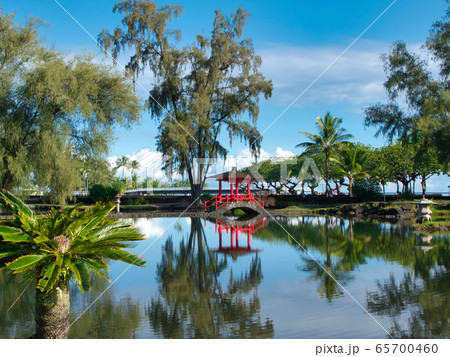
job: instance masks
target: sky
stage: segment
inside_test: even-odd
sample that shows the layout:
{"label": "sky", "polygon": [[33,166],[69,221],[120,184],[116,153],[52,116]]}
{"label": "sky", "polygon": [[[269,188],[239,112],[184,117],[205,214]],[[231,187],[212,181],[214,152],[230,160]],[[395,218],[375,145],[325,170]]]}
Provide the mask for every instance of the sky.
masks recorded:
{"label": "sky", "polygon": [[[315,132],[315,119],[329,111],[334,116],[342,118],[344,127],[354,136],[355,140],[378,147],[387,143],[382,137],[374,138],[375,128],[364,128],[364,107],[388,100],[383,87],[385,76],[380,55],[388,52],[393,43],[402,40],[411,49],[419,52],[421,46],[427,38],[432,24],[444,15],[448,4],[443,0],[362,0],[280,1],[253,0],[249,1],[190,1],[174,1],[184,7],[184,13],[168,27],[182,31],[181,45],[193,43],[196,35],[210,33],[216,8],[228,16],[240,6],[251,14],[244,29],[243,37],[252,38],[256,54],[262,57],[261,71],[266,78],[273,81],[274,90],[270,100],[260,100],[260,112],[257,127],[263,135],[262,148],[263,155],[284,156],[302,152],[294,146],[306,139],[298,131]],[[70,55],[84,51],[97,52],[99,61],[113,62],[103,56],[94,40],[103,28],[110,30],[120,24],[121,15],[111,13],[115,0],[0,0],[2,12],[15,12],[18,23],[30,15],[44,19],[48,26],[40,31],[47,43]],[[140,125],[130,130],[116,129],[116,140],[110,150],[111,161],[120,156],[127,155],[133,158],[148,158],[155,149],[157,128],[154,121],[147,112],[143,117]],[[248,152],[244,143],[237,141],[229,148],[229,155],[240,161]],[[448,176],[430,180],[430,190],[447,191]],[[152,77],[148,72],[138,78],[143,87],[151,89]],[[127,62],[127,56],[120,56],[119,61],[122,66]],[[145,91],[138,89],[138,94],[142,99],[146,98]]]}

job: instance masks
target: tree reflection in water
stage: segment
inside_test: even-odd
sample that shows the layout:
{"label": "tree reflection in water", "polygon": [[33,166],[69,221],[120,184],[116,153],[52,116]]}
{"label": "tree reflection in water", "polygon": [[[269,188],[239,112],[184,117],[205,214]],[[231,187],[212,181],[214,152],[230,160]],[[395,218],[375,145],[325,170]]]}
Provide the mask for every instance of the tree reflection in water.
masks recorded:
{"label": "tree reflection in water", "polygon": [[285,241],[300,251],[303,264],[299,269],[311,273],[309,280],[316,280],[320,282],[318,290],[319,297],[325,297],[329,302],[342,295],[342,291],[332,276],[343,285],[354,279],[357,284],[358,276],[356,271],[360,266],[375,260],[393,262],[395,266],[404,266],[406,273],[400,282],[392,275],[382,282],[377,283],[378,290],[367,292],[367,308],[371,313],[391,319],[391,335],[400,338],[429,338],[450,337],[450,239],[442,237],[433,239],[430,247],[420,247],[420,239],[413,234],[410,225],[390,224],[361,220],[357,221],[322,217],[300,217],[298,218],[277,218],[281,225],[306,249],[313,254],[320,253],[318,261],[331,275],[327,274],[314,260],[310,258],[296,242],[286,236],[286,232],[275,222],[270,222],[261,230],[256,233],[253,237],[267,241]]}
{"label": "tree reflection in water", "polygon": [[12,308],[8,311],[10,307],[23,291],[26,285],[20,283],[21,277],[13,274],[5,270],[0,270],[0,338],[26,338],[31,337],[34,333],[35,324],[34,317],[34,304],[35,298],[34,293],[35,289],[28,287],[20,298]]}
{"label": "tree reflection in water", "polygon": [[[71,300],[77,302],[71,312],[71,324],[79,316],[81,317],[70,327],[69,338],[109,339],[114,338],[128,339],[135,338],[142,316],[142,310],[139,303],[132,300],[130,296],[126,296],[118,299],[115,296],[114,287],[107,289],[109,282],[92,274],[91,279],[96,280],[92,282],[92,290],[87,294],[83,294],[74,289],[71,292]],[[90,304],[100,295],[102,296],[91,307]]]}
{"label": "tree reflection in water", "polygon": [[[70,324],[80,315],[82,316],[70,327],[69,338],[133,338],[140,322],[142,308],[128,296],[118,300],[114,298],[114,288],[108,289],[85,313],[84,311],[96,297],[103,293],[107,287],[108,282],[102,278],[92,275],[92,289],[89,293],[83,294],[72,288],[71,295],[72,306]],[[2,315],[0,326],[0,338],[30,338],[34,333],[35,328],[34,313],[34,289],[28,288],[13,307],[7,311],[23,290],[25,286],[18,282],[20,277],[14,276],[7,271],[0,269],[0,311]]]}
{"label": "tree reflection in water", "polygon": [[[395,338],[450,338],[450,325],[449,321],[450,313],[450,273],[447,267],[450,263],[449,256],[449,239],[440,239],[431,250],[419,250],[415,252],[414,273],[406,272],[399,283],[391,273],[389,279],[377,283],[378,290],[367,293],[367,305],[368,311],[377,315],[390,317],[392,323],[390,334]],[[402,323],[406,318],[408,323]]]}
{"label": "tree reflection in water", "polygon": [[226,255],[221,255],[217,252],[212,252],[209,248],[200,218],[191,218],[191,230],[187,243],[183,238],[177,252],[174,248],[172,239],[168,239],[163,249],[161,262],[157,269],[160,296],[152,299],[148,309],[148,313],[151,327],[158,336],[166,338],[268,338],[274,336],[273,322],[267,317],[263,322],[260,315],[260,301],[257,294],[257,288],[262,280],[261,261],[259,256],[255,255],[247,272],[237,278],[230,270],[230,277],[226,288],[220,279],[220,275],[226,269],[228,264]]}

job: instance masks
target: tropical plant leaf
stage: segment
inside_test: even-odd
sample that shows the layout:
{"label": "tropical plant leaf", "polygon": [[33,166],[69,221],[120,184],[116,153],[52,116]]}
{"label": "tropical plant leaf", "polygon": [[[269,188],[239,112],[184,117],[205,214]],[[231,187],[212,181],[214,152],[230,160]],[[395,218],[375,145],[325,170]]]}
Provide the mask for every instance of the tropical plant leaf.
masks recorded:
{"label": "tropical plant leaf", "polygon": [[21,229],[13,227],[7,226],[0,226],[0,235],[13,233],[17,233],[24,232]]}
{"label": "tropical plant leaf", "polygon": [[80,278],[79,288],[82,292],[89,291],[90,289],[90,277],[89,270],[88,270],[83,262],[79,260],[75,260],[73,264],[78,270]]}
{"label": "tropical plant leaf", "polygon": [[12,270],[16,273],[17,273],[34,268],[36,266],[46,258],[49,256],[47,255],[41,254],[39,255],[29,255],[23,256],[18,258],[12,262],[6,264],[8,268]]}
{"label": "tropical plant leaf", "polygon": [[33,242],[34,240],[32,237],[25,233],[21,232],[15,232],[17,233],[4,234],[6,233],[2,234],[2,236],[3,240],[9,242],[17,242],[15,243],[24,242]]}
{"label": "tropical plant leaf", "polygon": [[146,262],[144,259],[128,251],[120,249],[121,250],[118,249],[114,250],[109,250],[111,251],[105,250],[103,253],[104,256],[111,259],[122,261],[126,263],[135,265],[140,266],[144,266]]}

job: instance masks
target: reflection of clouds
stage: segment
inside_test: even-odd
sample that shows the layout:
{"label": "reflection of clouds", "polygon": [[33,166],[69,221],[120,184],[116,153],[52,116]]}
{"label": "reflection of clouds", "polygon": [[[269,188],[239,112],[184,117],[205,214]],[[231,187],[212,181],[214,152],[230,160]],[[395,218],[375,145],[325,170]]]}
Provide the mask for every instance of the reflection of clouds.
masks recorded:
{"label": "reflection of clouds", "polygon": [[135,227],[138,228],[139,232],[143,234],[147,238],[156,238],[161,236],[166,230],[166,229],[163,224],[163,219],[153,218],[138,218],[134,224]]}
{"label": "reflection of clouds", "polygon": [[191,218],[189,217],[185,217],[184,219],[185,223],[189,225],[190,227],[191,223]]}

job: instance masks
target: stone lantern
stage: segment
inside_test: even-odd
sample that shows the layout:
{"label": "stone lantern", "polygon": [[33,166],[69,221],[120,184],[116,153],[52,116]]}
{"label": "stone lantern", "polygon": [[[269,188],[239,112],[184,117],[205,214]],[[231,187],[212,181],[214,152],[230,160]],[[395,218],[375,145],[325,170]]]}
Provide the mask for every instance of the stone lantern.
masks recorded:
{"label": "stone lantern", "polygon": [[418,207],[417,214],[417,219],[418,223],[422,223],[424,221],[430,221],[432,212],[429,206],[435,202],[433,202],[427,199],[421,199],[421,200],[414,202],[416,203]]}
{"label": "stone lantern", "polygon": [[121,201],[120,199],[120,195],[116,195],[118,196],[115,196],[116,208],[116,213],[120,213],[120,205]]}

